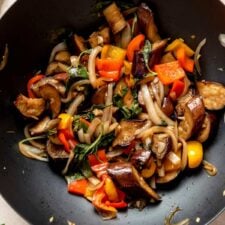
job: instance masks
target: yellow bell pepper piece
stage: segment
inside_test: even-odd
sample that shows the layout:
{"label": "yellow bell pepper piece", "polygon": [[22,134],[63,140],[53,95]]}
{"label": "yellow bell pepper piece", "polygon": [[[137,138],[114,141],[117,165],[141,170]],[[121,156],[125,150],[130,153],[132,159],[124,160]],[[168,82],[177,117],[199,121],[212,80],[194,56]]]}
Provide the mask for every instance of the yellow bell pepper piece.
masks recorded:
{"label": "yellow bell pepper piece", "polygon": [[61,114],[57,117],[61,119],[61,120],[58,125],[58,129],[67,129],[71,127],[73,120],[73,118],[70,114],[64,113]]}
{"label": "yellow bell pepper piece", "polygon": [[167,46],[165,50],[167,52],[171,52],[171,51],[175,53],[178,48],[181,47],[185,49],[185,51],[186,55],[190,57],[194,55],[194,51],[186,44],[185,44],[183,39],[179,38],[180,39],[175,39],[172,43]]}
{"label": "yellow bell pepper piece", "polygon": [[107,194],[109,201],[113,202],[117,202],[119,199],[118,193],[117,192],[116,187],[113,182],[108,176],[105,181],[104,188],[106,194]]}
{"label": "yellow bell pepper piece", "polygon": [[101,56],[102,59],[109,58],[121,60],[124,60],[126,55],[126,50],[123,49],[119,47],[111,45],[104,45],[102,49]]}
{"label": "yellow bell pepper piece", "polygon": [[191,168],[196,168],[202,163],[203,159],[203,147],[201,143],[197,141],[188,141],[187,143],[188,159],[188,167]]}

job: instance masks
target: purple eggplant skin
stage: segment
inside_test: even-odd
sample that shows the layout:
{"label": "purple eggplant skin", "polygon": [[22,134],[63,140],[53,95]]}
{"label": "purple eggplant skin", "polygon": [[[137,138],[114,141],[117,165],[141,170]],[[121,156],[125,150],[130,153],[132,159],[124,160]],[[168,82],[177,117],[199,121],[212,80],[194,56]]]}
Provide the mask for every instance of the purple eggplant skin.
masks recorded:
{"label": "purple eggplant skin", "polygon": [[140,51],[135,51],[134,54],[132,69],[132,75],[133,73],[134,77],[141,78],[146,74],[147,70],[144,59],[144,56],[142,52]]}
{"label": "purple eggplant skin", "polygon": [[143,149],[138,149],[140,150],[136,150],[132,155],[130,160],[132,164],[136,169],[140,170],[146,165],[150,158],[151,154],[151,152]]}

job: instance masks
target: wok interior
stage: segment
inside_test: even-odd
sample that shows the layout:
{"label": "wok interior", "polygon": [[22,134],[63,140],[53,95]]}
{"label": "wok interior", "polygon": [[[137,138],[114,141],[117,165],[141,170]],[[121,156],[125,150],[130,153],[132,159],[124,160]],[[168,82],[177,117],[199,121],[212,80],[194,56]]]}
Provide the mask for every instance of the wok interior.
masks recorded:
{"label": "wok interior", "polygon": [[[25,0],[18,2],[2,20],[0,27],[1,32],[0,39],[1,46],[8,42],[10,54],[8,65],[5,70],[0,74],[2,79],[0,86],[1,91],[0,100],[1,129],[0,132],[2,137],[0,141],[1,151],[1,162],[7,166],[7,178],[1,170],[1,176],[4,180],[4,184],[1,191],[3,195],[21,214],[25,215],[31,221],[34,217],[37,225],[40,220],[31,209],[26,210],[21,204],[20,198],[14,194],[14,188],[16,184],[16,180],[12,180],[12,176],[17,177],[19,183],[18,188],[18,193],[29,193],[36,186],[37,178],[40,185],[44,183],[42,187],[37,188],[37,199],[30,199],[28,195],[25,198],[25,206],[29,206],[32,201],[32,205],[40,204],[40,198],[44,199],[44,210],[50,204],[51,211],[62,215],[77,218],[79,214],[85,215],[81,206],[75,214],[66,212],[67,210],[53,206],[56,202],[68,200],[73,208],[78,203],[86,209],[90,210],[86,203],[80,203],[78,198],[69,196],[66,193],[56,198],[57,190],[49,191],[46,184],[49,180],[53,179],[59,189],[63,190],[64,183],[60,178],[51,171],[48,171],[48,166],[24,159],[18,155],[16,143],[22,136],[22,129],[25,123],[21,117],[18,117],[12,103],[18,93],[25,91],[26,80],[30,77],[34,69],[39,69],[44,68],[52,47],[55,43],[52,39],[56,31],[60,33],[65,26],[81,32],[81,34],[88,30],[92,29],[95,23],[89,12],[94,2],[86,1],[79,2],[79,7],[72,1],[68,1],[63,4],[56,1],[41,2],[36,0],[31,2]],[[183,4],[178,1],[172,1],[176,6],[170,11],[168,11],[168,3],[161,1],[154,1],[153,6],[156,16],[158,25],[163,32],[163,35],[175,37],[178,36],[186,38],[191,47],[195,47],[199,40],[206,36],[209,43],[203,51],[203,73],[206,74],[207,78],[221,82],[224,80],[217,68],[219,68],[225,60],[224,51],[219,45],[217,41],[217,37],[224,27],[225,21],[222,21],[224,10],[219,3],[215,3],[214,9],[218,11],[217,16],[221,18],[221,23],[217,21],[211,8],[210,1],[206,1],[207,12],[200,10],[194,13],[192,18],[188,13]],[[196,181],[197,177],[203,175],[197,172],[191,181],[185,179],[182,184],[178,181],[166,187],[167,194],[173,196],[163,199],[168,203],[172,197],[176,198],[179,203],[184,199],[182,185],[186,186],[190,182]],[[221,153],[221,145],[223,145],[221,131],[223,125],[221,125],[216,138],[213,143],[213,148],[210,145],[208,155],[222,166],[219,160],[213,155],[212,150],[217,147],[217,153]],[[162,204],[150,210],[157,216],[164,216],[168,210]],[[206,217],[202,221],[214,215],[223,207],[213,202],[215,205],[208,216],[205,212],[200,213]],[[204,176],[197,179],[202,179],[201,183],[196,184],[197,191],[192,189],[192,196],[196,196],[196,193],[208,182]],[[187,6],[194,9],[200,9],[200,5],[194,1],[190,1]],[[37,214],[41,213],[46,222],[50,213],[39,210]],[[124,220],[126,224],[140,212],[132,212],[132,216]],[[20,174],[23,169],[28,170],[28,175],[24,177]],[[202,194],[200,200],[203,207],[206,195]],[[191,214],[193,210],[187,207],[186,214]],[[196,39],[192,40],[189,36],[196,33]],[[222,179],[222,173],[214,179]],[[45,176],[40,177],[39,172],[44,172]],[[53,196],[49,201],[48,197],[49,192]],[[148,217],[145,215],[142,220],[148,221]],[[153,219],[153,223],[157,224],[157,218]],[[28,186],[24,188],[24,179]],[[220,188],[217,181],[216,188]],[[89,224],[84,220],[82,224]],[[10,134],[8,131],[16,131]],[[216,192],[214,196],[220,196]],[[76,221],[82,221],[82,219],[76,219]],[[175,18],[178,13],[179,19]],[[62,209],[60,214],[58,208]],[[99,222],[97,218],[93,221]],[[31,9],[36,9],[34,13]],[[70,199],[75,199],[76,203]],[[125,224],[121,220],[120,224]],[[190,198],[193,202],[194,197]],[[187,195],[191,196],[191,192]]]}

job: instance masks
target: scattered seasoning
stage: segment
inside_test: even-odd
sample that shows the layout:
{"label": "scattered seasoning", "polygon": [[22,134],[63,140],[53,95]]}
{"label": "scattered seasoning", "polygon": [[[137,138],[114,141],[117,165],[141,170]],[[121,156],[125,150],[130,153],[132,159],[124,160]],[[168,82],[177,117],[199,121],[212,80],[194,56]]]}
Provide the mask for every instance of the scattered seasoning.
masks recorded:
{"label": "scattered seasoning", "polygon": [[190,36],[191,39],[195,39],[196,38],[196,34],[195,36],[194,34]]}
{"label": "scattered seasoning", "polygon": [[196,223],[199,223],[200,221],[200,217],[197,217],[196,219]]}
{"label": "scattered seasoning", "polygon": [[3,170],[6,170],[7,169],[5,165],[3,168]]}
{"label": "scattered seasoning", "polygon": [[15,130],[7,130],[6,133],[16,133]]}
{"label": "scattered seasoning", "polygon": [[225,46],[225,34],[221,34],[223,33],[219,34],[218,38],[220,43],[224,48]]}
{"label": "scattered seasoning", "polygon": [[225,189],[223,192],[223,197],[225,197]]}
{"label": "scattered seasoning", "polygon": [[219,71],[224,72],[224,68],[220,67],[216,69]]}
{"label": "scattered seasoning", "polygon": [[25,172],[26,171],[22,170],[22,174],[25,174]]}
{"label": "scattered seasoning", "polygon": [[67,221],[68,225],[77,225],[75,223],[68,220]]}
{"label": "scattered seasoning", "polygon": [[49,219],[49,223],[52,223],[54,220],[54,216],[51,216]]}

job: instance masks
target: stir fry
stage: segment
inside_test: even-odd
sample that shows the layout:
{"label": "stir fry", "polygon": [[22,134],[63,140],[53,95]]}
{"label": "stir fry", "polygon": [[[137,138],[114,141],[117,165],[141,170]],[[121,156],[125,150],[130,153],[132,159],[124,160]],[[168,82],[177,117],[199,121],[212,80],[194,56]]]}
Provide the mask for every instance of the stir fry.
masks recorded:
{"label": "stir fry", "polygon": [[180,37],[174,40],[161,38],[154,20],[153,11],[144,3],[131,9],[123,11],[113,2],[102,10],[103,25],[88,37],[84,37],[75,33],[67,40],[56,45],[51,52],[49,63],[44,73],[36,74],[27,82],[27,95],[19,94],[15,101],[15,106],[25,118],[29,118],[33,121],[25,127],[24,131],[26,138],[19,143],[20,152],[28,158],[51,162],[66,179],[68,192],[76,195],[80,195],[89,200],[104,219],[111,219],[117,216],[117,211],[126,208],[130,205],[141,208],[147,204],[159,201],[161,197],[157,192],[157,186],[165,184],[172,181],[185,170],[189,170],[203,165],[215,175],[216,168],[211,169],[213,165],[204,161],[204,152],[202,143],[208,139],[212,131],[215,120],[214,111],[224,108],[225,102],[225,89],[223,85],[215,82],[196,80],[196,73],[201,73],[198,61],[200,49],[204,44],[204,39],[195,53]]}

